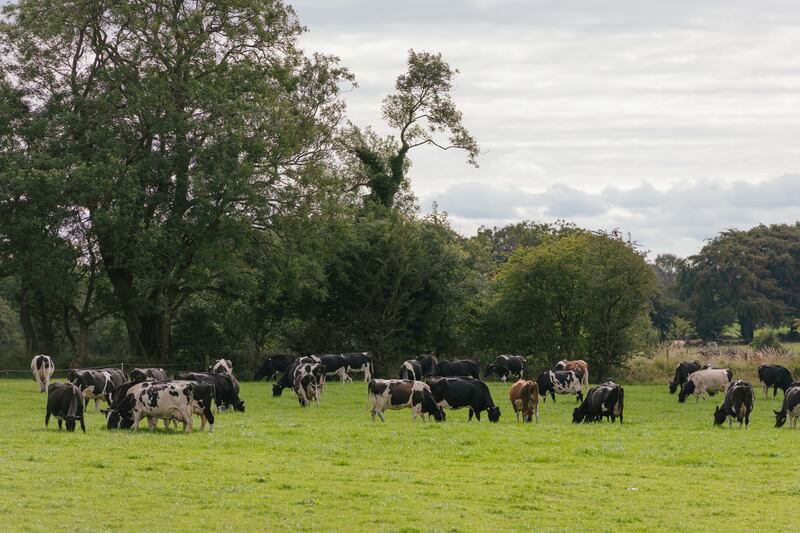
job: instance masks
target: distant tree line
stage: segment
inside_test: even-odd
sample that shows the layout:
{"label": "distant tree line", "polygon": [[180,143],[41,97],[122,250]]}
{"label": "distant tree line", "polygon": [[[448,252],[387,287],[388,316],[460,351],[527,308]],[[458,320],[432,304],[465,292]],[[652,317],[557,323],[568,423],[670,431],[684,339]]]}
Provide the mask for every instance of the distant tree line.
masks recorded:
{"label": "distant tree line", "polygon": [[485,358],[510,350],[544,366],[564,357],[587,359],[603,376],[613,372],[630,353],[688,331],[712,339],[736,321],[746,341],[759,325],[784,323],[798,313],[799,226],[775,226],[720,234],[695,257],[660,256],[649,266],[641,249],[618,234],[586,231],[568,223],[521,222],[465,238],[451,229],[446,214],[437,209],[422,218],[408,179],[413,151],[424,148],[461,151],[473,166],[481,153],[450,94],[456,73],[439,54],[410,51],[407,68],[383,103],[383,117],[395,134],[386,137],[348,122],[342,93],[356,81],[336,57],[307,53],[297,45],[303,29],[291,8],[276,0],[222,0],[204,3],[156,1],[142,4],[52,0],[26,0],[6,5],[0,31],[0,366],[22,364],[31,353],[47,353],[72,366],[112,360],[192,365],[220,357],[232,358],[243,374],[266,354],[370,350],[384,369],[420,352]]}

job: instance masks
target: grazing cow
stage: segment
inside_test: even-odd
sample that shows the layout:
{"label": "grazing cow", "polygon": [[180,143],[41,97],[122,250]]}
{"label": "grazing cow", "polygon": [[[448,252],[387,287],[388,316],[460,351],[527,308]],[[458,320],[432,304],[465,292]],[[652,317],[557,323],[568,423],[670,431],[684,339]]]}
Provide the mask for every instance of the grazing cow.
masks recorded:
{"label": "grazing cow", "polygon": [[214,373],[233,375],[233,368],[232,361],[227,359],[218,359],[214,364],[209,367],[209,372]]}
{"label": "grazing cow", "polygon": [[589,390],[584,400],[579,407],[575,408],[573,412],[573,423],[585,423],[602,421],[603,417],[609,418],[613,424],[618,416],[621,424],[623,423],[624,407],[624,388],[613,382],[609,381]]}
{"label": "grazing cow", "polygon": [[31,364],[31,369],[34,377],[33,378],[39,385],[41,393],[47,392],[51,377],[55,369],[54,363],[51,357],[41,354],[33,357]]}
{"label": "grazing cow", "polygon": [[691,361],[682,361],[676,366],[674,379],[669,383],[669,388],[670,394],[674,394],[678,389],[683,387],[687,380],[690,374],[701,369],[700,361],[695,360]]}
{"label": "grazing cow", "polygon": [[499,377],[504,384],[509,376],[513,376],[520,380],[522,380],[526,361],[523,357],[514,355],[499,355],[493,362],[488,364],[485,371],[485,377],[488,378],[493,374]]}
{"label": "grazing cow", "polygon": [[730,384],[733,375],[732,371],[725,369],[708,368],[697,371],[689,375],[687,381],[681,389],[678,399],[679,403],[684,403],[686,399],[689,395],[694,394],[698,402],[701,395],[705,400],[707,392],[710,396],[717,392],[726,391]]}
{"label": "grazing cow", "polygon": [[[192,383],[195,385],[193,394],[192,405],[192,413],[201,417],[201,432],[205,427],[208,421],[210,434],[214,429],[215,417],[211,407],[216,394],[214,385],[208,382],[183,380],[175,380],[174,383],[182,384],[183,383]],[[178,420],[174,418],[171,420],[177,425]],[[169,421],[165,419],[165,427],[168,426]]]}
{"label": "grazing cow", "polygon": [[371,415],[374,423],[376,414],[384,422],[383,412],[388,409],[394,410],[410,407],[412,411],[412,420],[416,421],[416,416],[427,414],[437,421],[443,421],[447,418],[442,408],[436,404],[428,385],[420,381],[372,379],[368,385],[369,399],[372,405]]}
{"label": "grazing cow", "polygon": [[253,380],[258,381],[264,378],[269,380],[281,373],[285,372],[288,367],[295,361],[295,357],[287,355],[276,355],[268,358],[264,361],[258,371],[255,372]]}
{"label": "grazing cow", "polygon": [[438,363],[432,375],[438,377],[471,377],[477,380],[480,376],[479,375],[480,367],[478,361],[463,359],[465,360],[442,361]]}
{"label": "grazing cow", "polygon": [[480,412],[486,411],[490,422],[497,422],[500,417],[500,408],[495,405],[486,384],[478,379],[459,377],[440,377],[431,378],[428,382],[433,397],[439,407],[451,409],[469,408],[468,420],[471,421],[474,413],[475,418],[480,422]]}
{"label": "grazing cow", "polygon": [[175,380],[199,381],[209,383],[214,386],[215,397],[214,400],[218,409],[225,410],[231,407],[236,411],[245,412],[245,402],[239,398],[240,387],[238,382],[233,375],[225,374],[180,371],[175,373]]}
{"label": "grazing cow", "polygon": [[434,375],[434,373],[438,364],[438,359],[434,355],[430,354],[422,354],[424,355],[417,356],[416,359],[420,364],[422,373],[422,377]]}
{"label": "grazing cow", "polygon": [[[352,382],[352,379],[347,372],[349,361],[347,357],[341,354],[325,354],[321,355],[315,355],[309,356],[312,360],[323,365],[327,369],[327,373],[333,373],[337,374],[342,382]],[[324,387],[326,381],[324,378],[321,383]]]}
{"label": "grazing cow", "polygon": [[368,382],[371,380],[374,373],[373,360],[373,355],[369,352],[357,352],[353,353],[346,353],[342,355],[347,359],[348,363],[346,370],[349,372],[364,372],[364,381]]}
{"label": "grazing cow", "polygon": [[400,374],[400,379],[411,380],[421,380],[423,377],[421,362],[415,359],[404,361],[401,367]]}
{"label": "grazing cow", "polygon": [[773,387],[773,399],[776,395],[779,388],[785,393],[787,389],[793,381],[791,373],[788,369],[782,366],[773,364],[766,364],[758,367],[758,377],[761,382],[765,397],[767,399],[769,387]]}
{"label": "grazing cow", "polygon": [[581,383],[581,377],[576,371],[546,371],[537,376],[537,384],[539,388],[539,394],[546,400],[548,391],[555,403],[555,394],[576,394],[576,401],[580,402],[583,398]]}
{"label": "grazing cow", "polygon": [[714,425],[722,425],[727,417],[730,428],[735,417],[738,422],[741,430],[743,420],[745,424],[745,430],[749,425],[749,417],[753,409],[754,399],[755,395],[752,387],[750,383],[742,380],[738,380],[730,384],[726,392],[723,404],[723,406],[715,408],[714,419]]}
{"label": "grazing cow", "polygon": [[107,429],[126,429],[132,427],[136,431],[140,422],[143,417],[147,417],[150,430],[154,430],[158,419],[169,420],[176,419],[184,424],[184,431],[191,433],[193,428],[192,416],[193,412],[193,398],[196,385],[193,380],[176,380],[178,381],[158,382],[147,381],[141,382],[131,382],[120,388],[120,392],[107,412]]}
{"label": "grazing cow", "polygon": [[535,381],[527,380],[518,380],[512,385],[509,393],[509,397],[513,407],[518,423],[520,419],[519,414],[522,411],[522,419],[523,423],[531,422],[535,415],[537,425],[539,420],[538,406],[539,392],[538,385]]}
{"label": "grazing cow", "polygon": [[776,418],[775,428],[782,427],[786,422],[788,415],[789,421],[789,428],[797,428],[798,417],[800,419],[800,382],[794,382],[797,383],[786,390],[782,406],[780,411],[774,411]]}
{"label": "grazing cow", "polygon": [[71,383],[54,382],[49,385],[47,390],[48,394],[46,409],[45,426],[48,426],[51,415],[56,416],[58,423],[59,430],[62,430],[62,422],[66,420],[66,430],[72,433],[75,429],[76,420],[80,422],[81,429],[85,434],[84,411],[84,407],[82,395],[80,389]]}
{"label": "grazing cow", "polygon": [[95,402],[95,412],[99,411],[99,403],[101,399],[110,405],[111,401],[111,396],[115,388],[112,379],[112,374],[106,371],[90,369],[71,369],[67,371],[67,378],[69,382],[75,385],[81,390],[85,403],[85,408],[92,398]]}
{"label": "grazing cow", "polygon": [[583,360],[562,360],[556,363],[554,370],[566,371],[573,371],[577,373],[581,376],[583,388],[588,390],[589,386],[589,373],[588,364]]}
{"label": "grazing cow", "polygon": [[281,376],[272,387],[273,397],[277,397],[281,396],[284,389],[291,388],[293,387],[293,381],[294,371],[298,365],[298,362],[294,362],[285,370]]}
{"label": "grazing cow", "polygon": [[134,368],[130,373],[130,377],[131,381],[138,382],[150,380],[151,381],[168,381],[169,379],[167,372],[162,368]]}
{"label": "grazing cow", "polygon": [[313,400],[319,408],[322,391],[322,386],[327,370],[324,364],[320,363],[305,363],[296,365],[293,375],[293,389],[301,406],[306,408]]}

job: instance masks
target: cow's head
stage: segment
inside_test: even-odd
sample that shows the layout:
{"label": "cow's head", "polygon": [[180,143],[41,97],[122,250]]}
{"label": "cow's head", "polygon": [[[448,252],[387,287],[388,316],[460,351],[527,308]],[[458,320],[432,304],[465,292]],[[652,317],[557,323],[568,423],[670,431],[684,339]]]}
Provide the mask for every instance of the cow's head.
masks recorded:
{"label": "cow's head", "polygon": [[678,400],[680,403],[684,403],[689,395],[693,394],[695,390],[695,385],[693,381],[689,379],[683,386],[679,394]]}
{"label": "cow's head", "polygon": [[107,409],[105,413],[107,420],[107,429],[127,429],[133,427],[133,420],[130,418],[125,416],[119,411],[115,409]]}
{"label": "cow's head", "polygon": [[283,387],[282,387],[276,383],[272,385],[272,389],[273,397],[280,397],[282,394]]}
{"label": "cow's head", "polygon": [[496,373],[496,366],[494,362],[492,362],[487,365],[485,369],[485,376],[486,378],[490,377],[493,373]]}
{"label": "cow's head", "polygon": [[669,390],[670,394],[674,394],[677,390],[678,387],[678,383],[674,381],[671,381],[669,384]]}
{"label": "cow's head", "polygon": [[573,410],[573,414],[572,423],[579,423],[583,421],[585,417],[585,408],[583,404],[581,406],[577,407]]}
{"label": "cow's head", "polygon": [[561,371],[565,370],[567,365],[567,361],[565,360],[560,360],[555,364],[554,369],[557,370]]}
{"label": "cow's head", "polygon": [[726,410],[722,407],[716,407],[714,414],[714,425],[721,426],[725,422],[726,416]]}
{"label": "cow's head", "polygon": [[774,411],[774,412],[776,419],[776,423],[774,427],[779,428],[784,426],[787,418],[787,412],[785,411]]}
{"label": "cow's head", "polygon": [[489,420],[489,421],[494,423],[499,421],[500,417],[500,408],[497,406],[492,406],[487,409],[487,413]]}
{"label": "cow's head", "polygon": [[442,422],[446,420],[446,416],[445,412],[443,408],[437,405],[436,407],[431,414],[437,422]]}
{"label": "cow's head", "polygon": [[242,400],[237,398],[234,402],[233,404],[234,408],[234,411],[245,412],[245,402]]}

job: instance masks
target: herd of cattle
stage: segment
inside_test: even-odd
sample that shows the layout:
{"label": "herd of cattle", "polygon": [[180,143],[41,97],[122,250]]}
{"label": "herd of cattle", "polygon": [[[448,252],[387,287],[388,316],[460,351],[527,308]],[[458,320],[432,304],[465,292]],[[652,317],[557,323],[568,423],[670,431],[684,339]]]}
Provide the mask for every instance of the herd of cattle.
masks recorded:
{"label": "herd of cattle", "polygon": [[[116,368],[67,370],[67,383],[49,381],[56,367],[49,356],[39,355],[32,359],[31,368],[41,392],[48,392],[45,426],[54,415],[61,430],[64,421],[68,431],[74,431],[77,421],[85,432],[84,413],[90,400],[95,400],[95,410],[105,414],[108,429],[137,428],[144,417],[152,431],[160,419],[165,425],[182,423],[184,431],[191,432],[193,415],[200,415],[203,430],[207,423],[213,432],[215,411],[230,409],[244,412],[246,403],[239,397],[239,384],[234,376],[232,361],[221,359],[205,372],[178,371],[172,378],[162,368],[135,368],[128,375]],[[468,409],[468,420],[479,419],[484,411],[490,422],[498,422],[501,408],[495,404],[486,383],[481,380],[479,362],[472,360],[439,361],[434,355],[424,355],[402,362],[399,379],[374,379],[373,356],[367,352],[354,353],[315,355],[302,357],[274,356],[266,359],[254,376],[256,380],[277,378],[272,387],[273,396],[281,396],[284,389],[292,389],[301,406],[320,405],[328,374],[335,374],[343,382],[352,382],[351,373],[362,372],[368,385],[368,403],[373,421],[377,417],[383,421],[385,410],[410,408],[414,420],[419,416],[441,421],[446,420],[445,409]],[[509,390],[509,399],[518,422],[539,422],[539,400],[546,401],[548,393],[554,402],[557,394],[574,394],[579,405],[573,412],[573,422],[623,421],[624,388],[610,381],[589,389],[587,363],[581,360],[558,362],[553,369],[542,371],[535,380],[525,379],[526,361],[520,356],[500,355],[484,369],[484,377],[496,376],[506,384],[509,377],[515,380]],[[696,399],[724,392],[724,404],[714,410],[714,423],[721,426],[727,418],[730,427],[734,419],[747,427],[755,398],[752,385],[743,380],[733,381],[732,371],[693,361],[681,361],[669,386],[670,394],[679,391],[678,400],[682,403],[692,394]],[[765,394],[772,387],[774,397],[780,388],[785,394],[781,411],[775,411],[776,427],[783,427],[788,417],[790,427],[796,427],[800,411],[800,382],[793,381],[790,370],[778,365],[762,365],[757,369]],[[107,402],[108,408],[100,411],[100,400]]]}

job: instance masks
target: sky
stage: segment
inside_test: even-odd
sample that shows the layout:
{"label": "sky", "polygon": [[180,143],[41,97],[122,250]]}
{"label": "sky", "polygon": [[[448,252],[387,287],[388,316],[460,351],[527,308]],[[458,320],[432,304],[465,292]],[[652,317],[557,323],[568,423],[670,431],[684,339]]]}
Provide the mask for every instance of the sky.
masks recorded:
{"label": "sky", "polygon": [[467,165],[465,155],[421,147],[412,152],[411,184],[424,213],[435,203],[450,216],[454,229],[468,236],[482,226],[496,226],[527,219],[546,221],[567,219],[589,229],[619,229],[653,254],[669,252],[684,256],[698,252],[706,239],[727,228],[746,229],[760,223],[793,223],[800,218],[800,12],[795,1],[707,0],[634,1],[616,0],[408,0],[393,2],[372,0],[289,0],[309,31],[301,40],[306,50],[335,54],[356,75],[358,87],[346,94],[351,121],[389,134],[380,116],[381,100],[393,90],[395,78],[405,70],[408,49],[440,52],[459,73],[453,94],[467,127],[483,148],[477,169]]}

